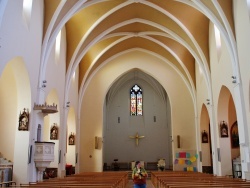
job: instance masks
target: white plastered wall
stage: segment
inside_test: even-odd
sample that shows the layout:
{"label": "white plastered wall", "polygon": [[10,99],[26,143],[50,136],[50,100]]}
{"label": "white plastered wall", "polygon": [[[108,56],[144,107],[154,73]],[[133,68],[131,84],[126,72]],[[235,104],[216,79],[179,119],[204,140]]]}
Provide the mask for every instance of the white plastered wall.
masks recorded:
{"label": "white plastered wall", "polygon": [[4,158],[11,161],[15,166],[13,169],[13,179],[18,182],[24,182],[27,178],[27,174],[22,172],[27,170],[27,164],[20,161],[28,161],[28,155],[29,131],[18,131],[19,116],[25,108],[25,111],[30,113],[31,106],[30,101],[30,89],[29,80],[28,76],[27,71],[21,58],[13,58],[7,65],[1,77],[1,102],[1,106],[3,113],[1,118],[4,122],[2,124],[0,134],[1,139],[0,142],[0,151]]}
{"label": "white plastered wall", "polygon": [[[53,46],[49,55],[47,64],[46,69],[46,88],[44,88],[44,92],[46,97],[52,90],[55,90],[57,94],[57,101],[50,99],[49,104],[56,103],[58,111],[56,114],[50,115],[58,118],[56,121],[60,127],[59,130],[59,139],[56,143],[54,153],[55,151],[55,161],[49,166],[54,167],[58,167],[58,176],[63,176],[65,172],[65,165],[68,159],[72,164],[75,160],[75,149],[71,149],[67,148],[67,126],[69,115],[69,107],[67,107],[67,102],[71,102],[68,105],[76,111],[78,107],[78,78],[79,76],[78,69],[76,69],[74,78],[71,78],[70,83],[69,90],[65,91],[66,69],[66,31],[64,26],[61,30],[60,55],[59,58],[55,52],[55,45]],[[70,118],[77,120],[77,115],[75,114],[72,118],[70,113]],[[59,162],[59,152],[61,152],[61,157]],[[50,127],[54,122],[50,120]],[[66,94],[64,93],[67,92],[67,98],[65,98]],[[76,146],[70,146],[72,148]],[[67,152],[67,158],[65,157]]]}
{"label": "white plastered wall", "polygon": [[[196,93],[197,101],[197,111],[198,127],[200,127],[200,131],[198,135],[199,136],[201,137],[201,132],[204,130],[206,130],[209,135],[209,137],[211,137],[211,133],[209,131],[209,122],[210,124],[209,114],[205,114],[205,113],[209,113],[209,105],[206,104],[208,103],[207,99],[208,99],[212,100],[208,97],[208,90],[205,78],[204,79],[204,74],[199,66],[197,62],[196,63],[195,69],[196,77],[196,89],[197,95]],[[210,163],[210,158],[208,154],[210,153],[210,143],[201,143],[201,147],[200,150],[202,153],[202,166],[210,166],[211,162]],[[202,107],[204,106],[207,110],[206,112]]]}
{"label": "white plastered wall", "polygon": [[[71,165],[75,166],[75,155],[76,145],[71,145],[69,145],[69,137],[71,134],[71,133],[75,135],[76,135],[76,115],[74,109],[71,107],[69,110],[67,121],[67,148],[66,163]],[[76,140],[75,139],[75,144],[76,144]]]}
{"label": "white plastered wall", "polygon": [[[82,103],[81,113],[80,136],[81,134],[80,143],[80,171],[102,171],[102,167],[103,163],[102,158],[102,150],[94,150],[94,137],[98,136],[102,137],[103,121],[103,107],[107,90],[116,79],[125,72],[134,68],[139,68],[146,73],[154,77],[165,89],[169,95],[171,105],[172,121],[172,128],[174,139],[177,135],[181,135],[182,141],[182,148],[194,150],[196,145],[195,130],[194,111],[193,102],[189,92],[178,74],[168,65],[160,59],[143,52],[136,50],[123,55],[111,61],[100,69],[90,81],[85,91]],[[176,140],[174,140],[173,147],[176,148]],[[89,108],[85,108],[86,105]],[[175,149],[173,149],[174,154]]]}
{"label": "white plastered wall", "polygon": [[[0,151],[3,157],[13,162],[14,158],[14,149],[13,149],[15,145],[15,133],[18,127],[17,128],[18,120],[18,116],[19,112],[17,110],[17,91],[16,82],[14,77],[14,73],[11,67],[11,65],[7,65],[2,73],[0,81],[0,94],[1,110],[0,117],[2,121],[0,128]],[[8,145],[8,147],[5,146]],[[8,113],[11,112],[13,113]]]}
{"label": "white plastered wall", "polygon": [[68,92],[68,100],[64,102],[69,102],[69,107],[66,112],[65,117],[67,117],[67,123],[68,128],[67,130],[69,136],[70,132],[71,132],[75,133],[75,145],[67,146],[67,150],[66,163],[73,164],[71,165],[76,166],[76,170],[77,172],[78,168],[76,165],[77,161],[77,156],[76,156],[78,152],[77,147],[79,147],[79,145],[77,145],[77,140],[79,139],[79,135],[77,133],[79,133],[79,125],[77,128],[78,122],[78,115],[77,111],[78,107],[78,85],[79,79],[78,81],[79,75],[79,71],[80,70],[76,69],[72,79],[71,80],[70,88]]}
{"label": "white plastered wall", "polygon": [[211,134],[209,130],[210,121],[207,109],[205,105],[204,104],[202,110],[201,108],[200,118],[200,136],[202,136],[202,132],[205,130],[207,132],[208,136],[208,143],[201,143],[202,159],[202,166],[211,166],[211,158],[210,154],[211,140]]}
{"label": "white plastered wall", "polygon": [[[222,162],[218,162],[218,175],[226,175],[230,174],[230,169],[225,167],[231,166],[231,157],[227,156],[231,156],[230,143],[229,145],[230,140],[226,139],[221,139],[219,136],[219,122],[223,120],[228,121],[228,110],[227,106],[224,106],[224,109],[220,109],[225,111],[223,117],[221,112],[218,118],[218,104],[220,92],[223,85],[227,87],[232,96],[234,96],[234,86],[232,82],[231,76],[233,75],[231,59],[230,58],[229,52],[223,39],[221,35],[221,53],[219,56],[216,47],[214,29],[213,23],[210,23],[209,40],[210,56],[211,82],[212,83],[213,99],[214,116],[216,124],[210,126],[214,126],[214,134],[216,138],[218,144],[214,150],[218,148],[229,148],[224,150],[220,150],[220,154]],[[198,106],[202,106],[201,105],[206,102],[207,94],[201,91],[204,86],[200,84],[197,85]],[[219,160],[217,156],[213,155],[216,161]],[[197,75],[198,70],[195,74]],[[198,81],[197,78],[197,83],[200,83]]]}
{"label": "white plastered wall", "polygon": [[[241,78],[240,83],[242,87],[242,95],[244,102],[242,102],[242,113],[246,113],[242,117],[243,120],[240,122],[238,121],[239,134],[240,142],[241,155],[242,169],[242,173],[243,171],[242,177],[245,178],[245,171],[247,172],[246,176],[250,179],[248,174],[250,170],[249,165],[250,161],[249,152],[249,140],[250,128],[249,130],[250,121],[250,76],[249,72],[250,68],[249,59],[250,37],[249,35],[250,31],[250,11],[246,1],[241,1],[233,0],[234,8],[233,6],[234,15],[235,33],[237,44],[238,54],[238,58],[240,69],[240,74]],[[240,139],[245,137],[245,140]],[[237,103],[236,108],[237,110]]]}
{"label": "white plastered wall", "polygon": [[[249,59],[250,59],[249,55],[250,43],[250,12],[247,5],[246,1],[239,1],[235,0],[233,1],[234,7],[234,11],[235,31],[237,43],[239,62],[240,67],[241,79],[243,91],[243,95],[245,103],[244,102],[245,106],[246,118],[245,128],[247,131],[249,136],[250,132],[249,126],[250,118],[250,73],[249,75],[250,66]],[[247,141],[249,142],[249,137]]]}
{"label": "white plastered wall", "polygon": [[[49,167],[57,168],[58,166],[59,158],[58,160],[59,143],[61,127],[60,124],[60,109],[59,105],[58,94],[56,91],[57,90],[51,90],[51,91],[47,97],[46,102],[48,103],[46,104],[52,105],[53,103],[58,105],[59,110],[58,112],[53,114],[49,114],[46,116],[45,117],[46,120],[44,121],[43,130],[43,138],[45,138],[41,141],[53,142],[55,143],[54,148],[54,161],[50,163]],[[58,128],[58,139],[56,140],[51,140],[50,137],[50,132],[53,125],[54,127],[54,123]]]}
{"label": "white plastered wall", "polygon": [[[137,71],[135,78],[131,77],[119,86],[118,91],[110,97],[104,108],[107,108],[106,120],[103,131],[104,137],[104,161],[109,165],[115,161],[112,160],[117,159],[121,162],[128,162],[140,160],[146,162],[157,162],[160,158],[164,158],[166,161],[166,168],[169,168],[170,163],[172,167],[172,152],[171,133],[171,118],[169,102],[167,96],[163,98],[159,93],[155,91],[157,87],[161,88],[161,86],[152,87],[150,83],[149,78],[140,76],[141,72]],[[135,83],[141,87],[143,94],[143,116],[130,116],[129,105],[130,105],[129,94],[131,88]],[[128,137],[133,136],[137,133],[141,136],[146,136],[140,140],[137,147],[135,140]],[[118,118],[121,120],[118,122]],[[130,153],[130,155],[126,154]]]}
{"label": "white plastered wall", "polygon": [[[0,29],[1,47],[0,60],[1,58],[0,70],[1,74],[6,65],[12,58],[21,54],[24,60],[28,73],[30,79],[30,83],[26,83],[31,86],[31,107],[35,102],[37,103],[38,92],[42,93],[45,102],[45,98],[54,88],[58,94],[58,104],[59,111],[63,114],[67,114],[67,109],[65,109],[64,102],[64,92],[66,65],[65,53],[66,51],[65,29],[62,30],[61,53],[56,65],[54,46],[52,47],[52,51],[49,56],[45,73],[46,75],[44,79],[47,81],[46,88],[41,89],[37,88],[38,84],[40,63],[41,57],[40,58],[41,53],[43,25],[43,1],[33,1],[32,14],[29,24],[25,23],[25,19],[23,19],[22,11],[23,7],[22,1],[8,1],[5,12],[3,16],[2,24]],[[30,140],[30,144],[34,144],[37,138],[37,133],[36,133],[38,124],[44,124],[42,116],[38,115],[40,112],[32,110],[33,115],[30,123],[31,127],[27,139]],[[66,126],[66,121],[64,118],[67,116],[58,115],[61,128],[60,134],[62,138],[62,142],[59,148],[62,149],[61,169],[64,169],[64,165],[66,149]],[[36,180],[36,170],[35,165],[33,162],[27,165],[27,160],[19,161],[28,166],[28,173],[21,173],[26,175],[26,178],[20,183],[25,183]],[[78,80],[76,79],[70,88],[69,97],[71,104],[76,110],[77,107],[78,97]],[[28,149],[29,143],[28,145],[24,147]],[[54,153],[58,153],[57,149]],[[78,72],[76,77],[78,79]]]}
{"label": "white plastered wall", "polygon": [[[29,27],[28,26],[23,18],[23,1],[8,1],[4,12],[0,30],[1,45],[0,54],[1,63],[0,64],[0,73],[2,73],[7,63],[13,59],[17,57],[21,57],[25,67],[27,70],[27,79],[23,80],[19,77],[16,78],[26,86],[30,87],[29,95],[25,95],[26,100],[20,99],[23,98],[22,94],[18,97],[17,101],[20,105],[20,109],[25,106],[30,108],[31,118],[33,114],[32,107],[34,102],[37,95],[37,85],[39,72],[40,60],[41,47],[43,18],[43,1],[33,1],[32,12],[32,16],[30,20]],[[29,145],[29,141],[31,146],[36,138],[36,128],[34,125],[34,119],[30,118],[30,127],[28,132],[26,136],[21,136],[20,139],[26,139],[22,146],[17,142],[21,141],[16,140],[16,145],[11,149],[15,148],[13,158],[16,158],[15,165],[14,167],[17,173],[14,179],[17,183],[26,183],[35,179],[36,174],[32,172],[34,172],[35,168],[34,163],[28,164],[28,152],[27,152]],[[9,120],[5,126],[9,127],[14,123]],[[10,119],[16,120],[16,114],[15,117],[12,116],[8,118]],[[24,159],[20,161],[20,155],[23,155]],[[18,110],[17,107],[13,107],[12,111]],[[24,88],[21,88],[21,91],[16,91],[20,94]],[[15,137],[15,132],[12,132],[12,137]],[[24,148],[21,150],[19,149]]]}

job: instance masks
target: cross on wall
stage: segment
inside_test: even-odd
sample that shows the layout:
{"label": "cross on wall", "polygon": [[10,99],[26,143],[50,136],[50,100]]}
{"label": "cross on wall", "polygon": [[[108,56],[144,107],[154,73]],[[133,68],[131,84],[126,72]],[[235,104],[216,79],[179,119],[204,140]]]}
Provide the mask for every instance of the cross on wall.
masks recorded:
{"label": "cross on wall", "polygon": [[146,137],[144,136],[139,136],[138,131],[135,136],[129,136],[130,138],[135,139],[136,143],[136,146],[140,145],[139,144],[139,139]]}

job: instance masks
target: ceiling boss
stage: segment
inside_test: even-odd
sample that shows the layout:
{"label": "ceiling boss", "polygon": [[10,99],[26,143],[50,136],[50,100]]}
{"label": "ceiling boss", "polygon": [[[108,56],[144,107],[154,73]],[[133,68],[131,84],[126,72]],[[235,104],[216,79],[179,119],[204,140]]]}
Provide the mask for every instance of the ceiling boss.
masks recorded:
{"label": "ceiling boss", "polygon": [[129,136],[130,138],[135,139],[136,143],[136,146],[140,145],[139,144],[139,139],[146,137],[144,136],[139,136],[138,131],[135,136]]}

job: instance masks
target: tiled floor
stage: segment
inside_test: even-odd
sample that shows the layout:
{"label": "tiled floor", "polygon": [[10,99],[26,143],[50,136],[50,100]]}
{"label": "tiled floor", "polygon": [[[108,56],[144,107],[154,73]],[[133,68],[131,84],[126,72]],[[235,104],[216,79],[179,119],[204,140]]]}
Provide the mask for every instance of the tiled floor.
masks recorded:
{"label": "tiled floor", "polygon": [[[155,188],[152,183],[151,180],[147,180],[147,188]],[[127,187],[128,188],[133,188],[133,181],[131,180],[129,180]]]}

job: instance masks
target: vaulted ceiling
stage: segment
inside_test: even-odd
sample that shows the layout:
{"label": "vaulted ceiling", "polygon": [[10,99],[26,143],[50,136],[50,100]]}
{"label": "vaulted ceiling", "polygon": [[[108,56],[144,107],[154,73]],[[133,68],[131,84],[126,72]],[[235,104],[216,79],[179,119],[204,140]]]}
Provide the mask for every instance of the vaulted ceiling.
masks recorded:
{"label": "vaulted ceiling", "polygon": [[93,71],[109,58],[121,52],[134,48],[140,48],[157,54],[166,59],[174,65],[189,82],[189,84],[195,86],[195,63],[199,62],[208,73],[210,69],[209,62],[209,21],[211,20],[223,28],[228,30],[227,23],[234,34],[233,26],[232,5],[232,0],[128,0],[48,0],[44,0],[45,19],[44,20],[44,37],[43,46],[44,54],[48,53],[48,46],[54,44],[56,35],[64,26],[66,30],[67,52],[66,56],[67,62],[67,74],[69,78],[78,67],[79,69],[79,88],[87,80]]}

